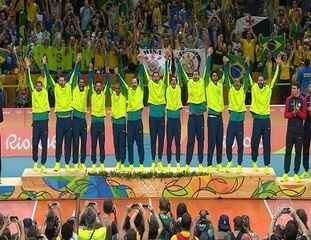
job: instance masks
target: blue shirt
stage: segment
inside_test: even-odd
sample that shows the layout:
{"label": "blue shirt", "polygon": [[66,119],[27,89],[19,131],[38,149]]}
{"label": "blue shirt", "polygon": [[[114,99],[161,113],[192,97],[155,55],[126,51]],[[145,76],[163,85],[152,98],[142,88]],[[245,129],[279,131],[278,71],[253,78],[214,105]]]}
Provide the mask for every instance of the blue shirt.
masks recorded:
{"label": "blue shirt", "polygon": [[297,81],[299,82],[301,90],[304,95],[307,95],[308,91],[308,85],[311,84],[311,66],[309,65],[310,66],[306,66],[297,71]]}

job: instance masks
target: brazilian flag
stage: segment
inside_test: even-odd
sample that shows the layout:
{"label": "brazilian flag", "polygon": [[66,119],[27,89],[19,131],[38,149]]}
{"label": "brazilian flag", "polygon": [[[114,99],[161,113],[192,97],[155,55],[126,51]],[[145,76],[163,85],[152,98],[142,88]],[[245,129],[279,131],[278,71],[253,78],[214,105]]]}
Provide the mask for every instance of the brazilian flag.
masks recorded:
{"label": "brazilian flag", "polygon": [[265,55],[268,53],[272,54],[272,56],[276,56],[277,55],[281,52],[285,50],[286,39],[285,34],[284,35],[270,36],[265,37],[261,36],[259,38],[259,42],[261,49],[260,55],[260,59],[264,60],[263,59]]}
{"label": "brazilian flag", "polygon": [[229,61],[230,59],[229,70],[229,75],[231,79],[242,79],[244,75],[245,69],[245,59],[242,55],[238,54],[239,55],[233,54],[232,53],[228,55]]}

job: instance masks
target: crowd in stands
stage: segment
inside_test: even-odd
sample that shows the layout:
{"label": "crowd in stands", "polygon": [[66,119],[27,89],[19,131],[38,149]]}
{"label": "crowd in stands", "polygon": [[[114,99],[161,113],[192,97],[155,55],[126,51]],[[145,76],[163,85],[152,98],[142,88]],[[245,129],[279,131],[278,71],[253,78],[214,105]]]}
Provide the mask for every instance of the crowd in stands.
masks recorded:
{"label": "crowd in stands", "polygon": [[[26,56],[32,56],[34,65],[32,72],[39,72],[42,67],[41,59],[43,55],[47,55],[50,69],[55,72],[63,71],[67,72],[71,71],[78,52],[82,53],[81,71],[87,71],[89,63],[93,61],[95,70],[110,72],[120,65],[126,72],[135,73],[139,62],[137,58],[139,48],[164,48],[169,46],[176,49],[190,48],[188,49],[214,47],[214,65],[222,65],[222,57],[232,53],[243,56],[252,62],[255,71],[264,71],[269,75],[275,66],[274,56],[257,57],[261,47],[258,42],[261,32],[250,27],[255,18],[249,18],[250,25],[241,32],[236,31],[236,20],[247,15],[268,17],[269,21],[268,26],[270,35],[286,35],[286,42],[280,79],[286,83],[290,82],[297,69],[311,59],[311,5],[309,0],[192,0],[84,0],[69,1],[65,0],[0,0],[0,47],[4,57],[0,57],[1,69],[2,73],[16,73],[19,84],[18,90],[23,94],[26,87],[24,74],[25,70],[23,62],[19,60]],[[23,102],[23,95],[21,95],[19,101]]]}
{"label": "crowd in stands", "polygon": [[[207,210],[202,210],[195,216],[191,216],[187,208],[186,204],[182,202],[177,205],[176,214],[172,213],[169,200],[165,198],[160,198],[159,202],[158,211],[148,204],[137,203],[127,206],[121,219],[117,219],[117,210],[112,200],[105,200],[102,207],[93,202],[88,202],[81,213],[77,211],[75,216],[67,220],[62,219],[60,207],[58,203],[49,203],[43,226],[38,226],[35,220],[28,218],[19,220],[16,216],[4,216],[0,213],[0,239],[25,239],[72,240],[76,239],[87,240],[118,239],[134,240],[138,239],[185,240],[195,239],[210,240],[258,240],[261,238],[252,230],[250,218],[247,215],[237,216],[231,219],[225,214],[220,216],[217,224],[211,222],[209,214]],[[307,240],[311,237],[308,225],[308,218],[304,209],[283,208],[278,209],[273,218],[266,237],[263,239],[280,240]],[[279,217],[283,215],[288,215],[285,225],[280,224]],[[13,233],[11,225],[16,225],[17,232]]]}

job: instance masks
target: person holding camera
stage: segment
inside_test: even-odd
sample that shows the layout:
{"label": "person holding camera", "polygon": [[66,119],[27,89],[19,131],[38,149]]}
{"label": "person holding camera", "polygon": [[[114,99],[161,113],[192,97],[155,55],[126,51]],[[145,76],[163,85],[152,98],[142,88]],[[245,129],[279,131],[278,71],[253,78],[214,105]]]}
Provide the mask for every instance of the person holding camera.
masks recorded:
{"label": "person holding camera", "polygon": [[201,210],[199,213],[199,215],[195,220],[193,224],[192,231],[192,236],[196,237],[201,240],[201,239],[208,240],[213,240],[215,239],[214,228],[211,221],[209,219],[209,214],[207,210]]}
{"label": "person holding camera", "polygon": [[98,213],[97,204],[92,202],[88,203],[88,204],[83,212],[80,217],[80,224],[78,232],[78,239],[81,240],[101,240],[108,239],[109,236],[107,232],[107,227],[103,226],[102,222],[99,217]]}
{"label": "person holding camera", "polygon": [[195,229],[191,229],[192,219],[189,213],[187,212],[182,215],[180,224],[181,228],[181,232],[176,233],[176,234],[171,237],[171,240],[183,240],[198,239],[198,238],[194,236],[195,231],[193,230]]}
{"label": "person holding camera", "polygon": [[[9,216],[11,217],[5,216],[0,213],[0,238],[3,239],[13,239],[14,236],[14,239],[25,240],[25,233],[24,228],[23,221],[20,221],[17,216]],[[17,233],[15,236],[11,233],[10,229],[12,225],[16,225]]]}
{"label": "person holding camera", "polygon": [[286,148],[284,162],[284,174],[281,181],[288,181],[288,174],[290,170],[291,157],[292,151],[293,146],[295,145],[295,159],[294,166],[295,164],[294,171],[295,175],[294,176],[295,181],[300,181],[301,178],[298,174],[300,169],[301,159],[301,155],[303,142],[304,128],[303,122],[306,117],[307,113],[307,109],[306,104],[304,97],[300,93],[300,85],[297,83],[292,83],[291,90],[291,94],[286,100],[284,117],[289,120],[288,121],[286,139]]}
{"label": "person holding camera", "polygon": [[[310,239],[310,233],[305,225],[301,219],[298,215],[295,209],[291,208],[292,207],[288,207],[286,208],[279,208],[276,212],[273,218],[269,228],[269,232],[268,239],[280,240],[282,239],[287,240],[306,239]],[[284,215],[288,215],[293,219],[291,219],[286,223],[285,227],[280,225],[281,224],[277,224],[279,218]]]}

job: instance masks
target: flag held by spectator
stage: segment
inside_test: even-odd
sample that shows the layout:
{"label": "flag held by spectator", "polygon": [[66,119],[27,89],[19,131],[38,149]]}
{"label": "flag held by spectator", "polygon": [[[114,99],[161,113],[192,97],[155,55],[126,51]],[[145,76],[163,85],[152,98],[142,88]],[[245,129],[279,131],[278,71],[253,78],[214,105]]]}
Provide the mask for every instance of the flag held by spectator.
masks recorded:
{"label": "flag held by spectator", "polygon": [[245,69],[245,59],[243,56],[234,54],[229,54],[228,57],[230,61],[229,68],[229,74],[232,79],[242,79],[244,75]]}
{"label": "flag held by spectator", "polygon": [[205,49],[187,49],[183,50],[174,50],[174,55],[180,62],[183,68],[186,72],[186,73],[191,75],[194,70],[199,70],[201,74],[205,71],[204,70],[206,62],[206,58]]}
{"label": "flag held by spectator", "polygon": [[259,42],[261,49],[261,54],[259,55],[270,53],[274,56],[285,50],[285,46],[286,42],[285,33],[284,35],[272,36],[266,37],[260,36],[259,38]]}
{"label": "flag held by spectator", "polygon": [[239,34],[244,33],[242,32],[248,31],[251,27],[256,35],[261,34],[265,36],[267,36],[271,34],[271,24],[268,18],[269,17],[251,16],[250,15],[240,18],[236,21],[235,32]]}

